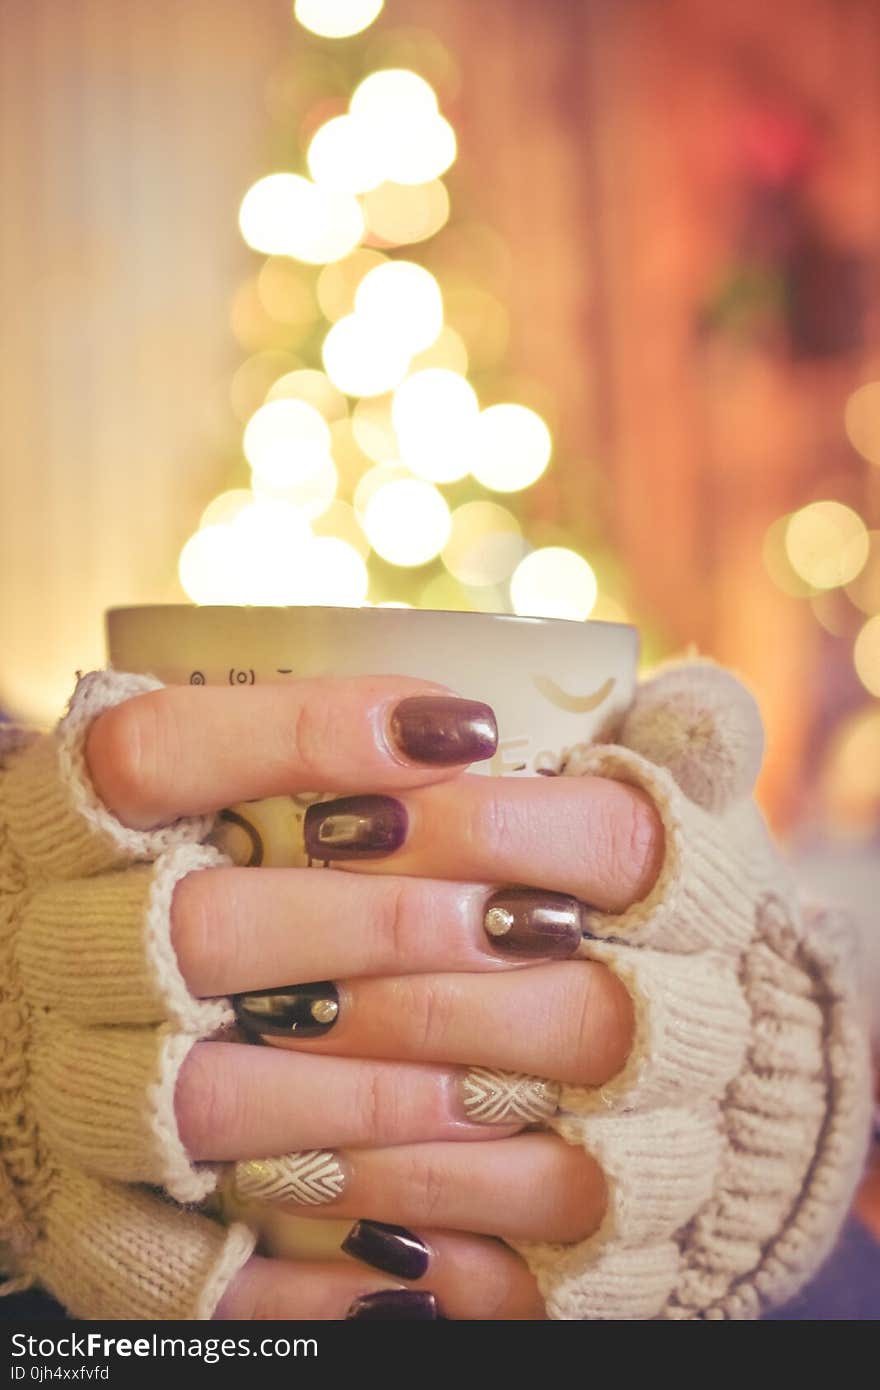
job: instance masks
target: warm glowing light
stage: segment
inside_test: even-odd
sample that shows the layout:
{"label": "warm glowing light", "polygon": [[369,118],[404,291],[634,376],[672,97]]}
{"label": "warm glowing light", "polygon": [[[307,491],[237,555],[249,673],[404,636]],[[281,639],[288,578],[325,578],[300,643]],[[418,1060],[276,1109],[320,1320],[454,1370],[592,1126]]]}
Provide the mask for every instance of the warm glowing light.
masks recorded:
{"label": "warm glowing light", "polygon": [[869,616],[880,613],[880,530],[869,531],[869,553],[866,563],[857,577],[846,586],[846,593],[851,602],[863,613]]}
{"label": "warm glowing light", "polygon": [[346,258],[325,267],[320,272],[317,283],[317,297],[322,312],[331,323],[353,312],[356,289],[367,272],[386,261],[386,257],[379,251],[366,248],[359,248]]}
{"label": "warm glowing light", "polygon": [[859,516],[852,509],[837,501],[819,501],[803,507],[789,518],[785,534],[785,543],[788,560],[798,576],[816,589],[824,590],[851,582],[859,573],[867,560],[870,546],[867,529]]}
{"label": "warm glowing light", "polygon": [[334,462],[328,454],[316,470],[298,481],[278,483],[257,473],[253,474],[253,490],[258,496],[277,500],[288,504],[310,520],[321,516],[335,500],[338,484],[338,474]]}
{"label": "warm glowing light", "polygon": [[384,0],[295,0],[294,11],[296,19],[308,30],[322,37],[335,39],[349,37],[363,31],[374,21],[383,8]]}
{"label": "warm glowing light", "polygon": [[533,484],[547,468],[552,450],[552,441],[548,427],[538,414],[526,406],[515,404],[498,404],[482,411],[477,425],[476,458],[471,471],[480,483],[491,490],[502,492],[518,491]]}
{"label": "warm glowing light", "polygon": [[300,362],[293,354],[275,350],[258,353],[242,362],[233,377],[230,387],[230,401],[237,417],[243,424],[266,401],[267,393],[278,379],[297,368]]}
{"label": "warm glowing light", "polygon": [[380,325],[357,314],[350,314],[337,321],[330,329],[324,341],[322,352],[325,367],[330,380],[342,391],[351,396],[369,396],[382,394],[393,390],[407,373],[411,354],[406,345]]}
{"label": "warm glowing light", "polygon": [[412,374],[430,368],[443,368],[456,373],[460,376],[466,376],[468,369],[468,356],[466,347],[460,335],[448,325],[444,325],[437,339],[423,352],[413,357],[410,368]]}
{"label": "warm glowing light", "polygon": [[789,514],[779,518],[768,527],[764,537],[762,551],[765,569],[776,587],[791,597],[807,597],[815,593],[815,589],[801,578],[793,568],[788,557],[786,546],[786,537],[788,525],[791,518]]}
{"label": "warm glowing light", "polygon": [[418,608],[451,611],[473,611],[474,606],[469,596],[455,578],[447,572],[441,572],[433,577],[419,593]]}
{"label": "warm glowing light", "polygon": [[343,395],[323,372],[313,369],[300,369],[286,373],[274,382],[267,393],[266,400],[296,399],[304,401],[315,409],[330,423],[342,418],[347,414],[347,404]]}
{"label": "warm glowing light", "polygon": [[604,593],[599,595],[589,615],[592,621],[602,621],[611,623],[626,624],[630,623],[631,619],[624,605],[617,600]]}
{"label": "warm glowing light", "polygon": [[331,443],[332,455],[339,474],[341,495],[350,496],[354,491],[359,481],[372,464],[370,458],[364,454],[355,437],[351,420],[347,418],[334,422],[331,426]]}
{"label": "warm glowing light", "polygon": [[269,255],[287,256],[312,264],[322,264],[337,260],[349,254],[360,241],[365,229],[362,212],[356,198],[352,195],[321,187],[300,176],[288,173],[279,173],[262,178],[248,190],[242,202],[239,218],[242,236],[253,249]]}
{"label": "warm glowing light", "polygon": [[309,332],[310,324],[282,324],[267,312],[260,295],[258,277],[251,277],[237,288],[230,309],[230,325],[237,342],[247,353],[260,354],[269,350],[290,349],[297,346]]}
{"label": "warm glowing light", "polygon": [[275,321],[284,324],[308,327],[319,318],[319,310],[312,287],[301,271],[287,257],[270,257],[262,267],[257,280],[259,298],[267,314]]}
{"label": "warm glowing light", "polygon": [[359,446],[370,459],[380,463],[397,459],[399,454],[397,437],[392,419],[390,396],[367,398],[359,401],[352,412],[352,422],[355,438]]}
{"label": "warm glowing light", "polygon": [[434,482],[448,483],[464,477],[474,462],[474,451],[479,409],[476,393],[463,377],[442,368],[430,368],[408,377],[398,388],[393,397],[392,417],[400,448],[400,457],[416,475]]}
{"label": "warm glowing light", "polygon": [[230,528],[225,525],[208,525],[191,536],[182,548],[178,563],[178,573],[181,584],[188,597],[197,604],[220,604],[242,602],[241,595],[235,592],[234,584],[235,578],[230,565]]}
{"label": "warm glowing light", "polygon": [[461,335],[466,344],[472,368],[484,369],[495,365],[504,355],[508,346],[510,332],[509,315],[503,303],[493,295],[485,291],[469,287],[450,290],[446,297],[446,319]]}
{"label": "warm glowing light", "polygon": [[454,129],[445,118],[438,114],[409,126],[405,121],[395,127],[395,141],[388,143],[383,163],[386,177],[389,181],[405,185],[419,185],[438,178],[449,168],[456,158],[457,146]]}
{"label": "warm glowing light", "polygon": [[261,604],[283,604],[303,601],[307,549],[312,542],[308,522],[296,508],[283,501],[258,497],[251,506],[243,510],[228,527],[230,546],[228,560],[238,603]]}
{"label": "warm glowing light", "polygon": [[330,504],[326,511],[313,522],[313,531],[316,536],[334,536],[347,542],[365,560],[370,552],[370,545],[352,507],[343,501],[336,500]]}
{"label": "warm glowing light", "polygon": [[357,549],[339,536],[326,535],[314,538],[307,549],[307,584],[304,601],[314,604],[358,607],[364,602],[368,589],[368,573],[364,559]]}
{"label": "warm glowing light", "polygon": [[363,518],[364,528],[374,550],[384,559],[399,566],[419,566],[433,559],[444,547],[449,537],[451,521],[448,505],[436,488],[423,480],[406,478],[388,483],[377,490],[366,505]]}
{"label": "warm glowing light", "polygon": [[854,650],[854,662],[856,671],[862,683],[871,694],[880,697],[880,615],[875,615],[864,624],[856,639]]}
{"label": "warm glowing light", "polygon": [[850,443],[862,456],[872,463],[880,466],[880,382],[872,382],[859,387],[848,399],[845,410],[845,427]]}
{"label": "warm glowing light", "polygon": [[591,566],[583,557],[569,549],[561,547],[548,547],[533,551],[520,562],[511,580],[510,589],[512,605],[516,614],[580,620],[589,616],[596,601],[598,589],[596,578]]}
{"label": "warm glowing light", "polygon": [[836,823],[854,831],[871,833],[876,829],[877,806],[880,795],[880,707],[870,704],[846,720],[835,733],[829,753],[823,780],[831,814]]}
{"label": "warm glowing light", "polygon": [[350,101],[350,110],[353,115],[380,130],[395,126],[403,120],[419,124],[438,114],[437,96],[428,82],[412,71],[398,68],[379,70],[366,77],[355,90]]}
{"label": "warm glowing light", "polygon": [[442,554],[444,565],[457,580],[469,586],[482,586],[499,583],[509,578],[523,556],[524,545],[519,522],[507,509],[493,502],[475,501],[460,506],[453,512],[451,534]]}
{"label": "warm glowing light", "polygon": [[331,438],[327,421],[313,406],[301,400],[282,399],[269,402],[260,408],[246,425],[243,442],[244,452],[255,473],[276,487],[296,484],[309,478],[320,469],[329,455]]}
{"label": "warm glowing light", "polygon": [[211,500],[202,513],[199,523],[200,529],[227,524],[233,521],[237,515],[254,501],[254,494],[248,489],[232,489],[223,492]]}
{"label": "warm glowing light", "polygon": [[373,495],[388,483],[412,478],[410,471],[400,461],[387,461],[368,468],[358,480],[353,493],[353,507],[362,526],[366,510]]}
{"label": "warm glowing light", "polygon": [[425,183],[407,185],[391,182],[384,182],[363,197],[362,206],[368,229],[372,236],[389,245],[401,245],[419,242],[434,236],[448,221],[450,213],[450,199],[444,184],[439,179]]}
{"label": "warm glowing light", "polygon": [[386,178],[384,152],[373,136],[370,126],[350,115],[342,115],[331,119],[318,129],[311,141],[308,152],[309,170],[316,184],[330,189],[354,194],[363,193],[375,188]]}
{"label": "warm glowing light", "polygon": [[409,356],[426,348],[437,338],[443,325],[443,303],[440,289],[433,275],[422,267],[407,261],[388,261],[368,272],[360,282],[355,295],[355,316],[365,321],[376,336],[395,340],[403,346]]}

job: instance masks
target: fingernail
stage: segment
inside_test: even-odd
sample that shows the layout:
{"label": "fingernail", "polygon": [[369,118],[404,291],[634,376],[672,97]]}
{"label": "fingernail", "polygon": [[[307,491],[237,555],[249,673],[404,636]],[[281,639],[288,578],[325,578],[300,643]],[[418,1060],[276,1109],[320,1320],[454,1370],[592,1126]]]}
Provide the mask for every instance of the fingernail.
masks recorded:
{"label": "fingernail", "polygon": [[528,1124],[545,1121],[557,1112],[561,1087],[559,1083],[525,1074],[473,1067],[467,1073],[462,1084],[462,1095],[465,1113],[471,1121],[487,1125]]}
{"label": "fingernail", "polygon": [[384,1290],[359,1297],[351,1305],[346,1315],[346,1320],[437,1320],[440,1315],[435,1296],[428,1292],[404,1290]]}
{"label": "fingernail", "polygon": [[300,1152],[268,1159],[243,1161],[235,1165],[233,1177],[235,1192],[242,1198],[270,1203],[288,1202],[314,1206],[326,1204],[337,1199],[343,1191],[347,1181],[347,1174],[336,1154],[330,1151],[317,1150]]}
{"label": "fingernail", "polygon": [[360,1261],[394,1276],[413,1280],[422,1277],[427,1270],[430,1260],[430,1251],[422,1241],[406,1228],[393,1225],[365,1220],[360,1220],[354,1225],[342,1244],[342,1250]]}
{"label": "fingernail", "polygon": [[487,902],[483,924],[492,946],[496,951],[517,956],[563,958],[573,955],[581,943],[583,932],[583,908],[578,900],[563,894],[537,893],[527,888],[509,888],[495,893]]}
{"label": "fingernail", "polygon": [[434,696],[416,696],[402,700],[393,711],[389,726],[392,739],[405,756],[415,762],[439,766],[464,765],[491,757],[497,749],[498,737],[497,723],[492,709],[484,703],[452,697]]}
{"label": "fingernail", "polygon": [[399,849],[406,837],[408,821],[405,806],[396,798],[380,795],[363,795],[316,803],[307,809],[304,825],[305,850],[310,858],[327,862],[336,859],[381,857]]}
{"label": "fingernail", "polygon": [[264,1035],[292,1036],[299,1038],[319,1037],[327,1033],[336,1021],[339,1010],[339,993],[332,982],[318,982],[278,989],[248,992],[235,997],[234,1006],[238,1021],[244,1029]]}

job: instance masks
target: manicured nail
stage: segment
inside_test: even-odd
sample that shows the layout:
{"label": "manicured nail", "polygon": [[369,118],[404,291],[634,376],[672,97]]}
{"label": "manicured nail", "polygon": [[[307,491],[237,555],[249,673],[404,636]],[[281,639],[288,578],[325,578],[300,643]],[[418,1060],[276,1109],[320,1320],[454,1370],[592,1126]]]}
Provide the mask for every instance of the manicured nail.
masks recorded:
{"label": "manicured nail", "polygon": [[464,765],[491,757],[497,749],[498,737],[497,723],[492,709],[484,703],[452,697],[434,696],[415,696],[403,700],[394,709],[389,726],[392,739],[405,756],[415,762],[439,766]]}
{"label": "manicured nail", "polygon": [[250,992],[236,996],[234,1000],[235,1011],[239,1022],[244,1029],[264,1035],[293,1036],[299,1038],[319,1037],[327,1033],[336,1021],[339,1010],[338,992],[333,982],[318,982],[278,989]]}
{"label": "manicured nail", "polygon": [[305,850],[310,859],[322,861],[355,858],[372,858],[387,855],[400,848],[406,837],[408,821],[405,806],[394,797],[379,795],[362,795],[315,803],[307,809],[304,825]]}
{"label": "manicured nail", "polygon": [[363,1296],[353,1302],[346,1315],[347,1320],[437,1320],[440,1315],[435,1295],[426,1292],[405,1290],[384,1290]]}
{"label": "manicured nail", "polygon": [[527,957],[567,958],[573,955],[581,943],[583,934],[583,908],[578,900],[563,894],[538,893],[526,888],[508,888],[495,893],[487,902],[482,923],[494,949],[505,954]]}
{"label": "manicured nail", "polygon": [[314,1206],[326,1204],[337,1199],[343,1191],[347,1181],[347,1174],[336,1154],[330,1151],[315,1150],[299,1152],[267,1159],[243,1161],[235,1165],[233,1179],[236,1194],[242,1198],[269,1203],[288,1202]]}
{"label": "manicured nail", "polygon": [[557,1112],[561,1088],[559,1083],[524,1074],[473,1067],[467,1073],[461,1086],[464,1109],[468,1119],[474,1122],[490,1125],[528,1124],[545,1121]]}
{"label": "manicured nail", "polygon": [[430,1251],[422,1241],[406,1228],[367,1220],[360,1220],[354,1225],[342,1244],[343,1251],[366,1264],[399,1278],[417,1279],[425,1275],[430,1261]]}

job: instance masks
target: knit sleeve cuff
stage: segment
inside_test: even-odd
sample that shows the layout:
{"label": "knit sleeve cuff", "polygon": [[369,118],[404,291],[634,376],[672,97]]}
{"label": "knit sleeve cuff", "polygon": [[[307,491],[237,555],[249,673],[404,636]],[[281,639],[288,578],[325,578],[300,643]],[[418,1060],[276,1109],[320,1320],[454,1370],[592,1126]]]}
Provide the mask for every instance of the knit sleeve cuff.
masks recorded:
{"label": "knit sleeve cuff", "polygon": [[30,741],[10,755],[0,791],[0,819],[5,820],[16,853],[46,878],[83,877],[133,862],[151,860],[178,844],[200,842],[211,832],[213,816],[188,817],[151,831],[136,831],[124,826],[98,798],[86,768],[85,745],[91,724],[98,715],[132,697],[162,688],[162,683],[150,676],[107,671],[92,672],[79,679],[67,712],[53,734]]}
{"label": "knit sleeve cuff", "polygon": [[566,763],[565,775],[589,775],[609,778],[638,787],[650,797],[661,819],[665,842],[662,867],[649,895],[620,914],[593,912],[588,919],[588,931],[597,938],[617,938],[630,944],[683,953],[711,950],[741,951],[754,932],[755,882],[763,867],[764,855],[745,852],[743,846],[756,844],[757,822],[753,807],[746,800],[735,804],[722,815],[709,814],[687,798],[669,772],[629,749],[614,745],[577,748]]}

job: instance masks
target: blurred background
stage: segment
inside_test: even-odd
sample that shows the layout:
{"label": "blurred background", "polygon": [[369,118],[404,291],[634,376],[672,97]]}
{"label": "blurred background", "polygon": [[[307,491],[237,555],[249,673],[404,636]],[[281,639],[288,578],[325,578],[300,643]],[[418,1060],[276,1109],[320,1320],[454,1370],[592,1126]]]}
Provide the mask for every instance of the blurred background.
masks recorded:
{"label": "blurred background", "polygon": [[646,662],[695,648],[741,670],[759,694],[771,739],[761,795],[776,825],[805,839],[832,836],[861,855],[876,833],[880,778],[880,102],[880,7],[872,0],[742,0],[541,0],[248,0],[7,0],[0,9],[0,172],[3,186],[0,513],[0,703],[12,714],[48,724],[62,709],[76,671],[103,663],[103,608],[143,602],[386,602],[632,620],[642,628]]}

